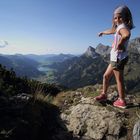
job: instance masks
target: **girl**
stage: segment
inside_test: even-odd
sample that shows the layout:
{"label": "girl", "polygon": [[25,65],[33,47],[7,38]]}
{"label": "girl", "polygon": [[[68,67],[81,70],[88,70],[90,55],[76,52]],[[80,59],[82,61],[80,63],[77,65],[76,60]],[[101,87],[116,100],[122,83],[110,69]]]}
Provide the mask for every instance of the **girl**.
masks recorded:
{"label": "girl", "polygon": [[113,17],[113,24],[112,28],[105,31],[99,33],[99,36],[111,34],[115,34],[114,36],[114,40],[110,54],[110,63],[107,68],[105,74],[104,72],[103,81],[103,90],[101,94],[99,96],[95,97],[95,100],[100,101],[106,100],[107,98],[107,90],[109,85],[109,81],[113,74],[114,74],[117,84],[118,94],[119,92],[119,97],[113,104],[114,106],[122,108],[126,108],[125,96],[124,89],[123,73],[124,67],[128,60],[127,49],[129,39],[131,34],[130,30],[134,27],[131,13],[128,7],[126,6],[119,6],[114,10]]}

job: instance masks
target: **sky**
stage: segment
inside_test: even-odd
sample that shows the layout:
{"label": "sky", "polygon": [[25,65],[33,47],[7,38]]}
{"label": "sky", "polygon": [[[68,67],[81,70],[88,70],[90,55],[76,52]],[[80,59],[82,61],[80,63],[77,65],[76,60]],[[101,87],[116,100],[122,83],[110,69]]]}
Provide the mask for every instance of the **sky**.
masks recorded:
{"label": "sky", "polygon": [[140,11],[140,0],[0,0],[0,54],[55,54],[63,53],[66,54],[80,54],[84,53],[89,46],[95,47],[100,43],[111,46],[113,39],[113,35],[109,35],[101,37],[98,37],[98,33],[111,27],[112,23],[112,19],[113,11],[118,5],[127,5],[131,10],[135,27],[132,31],[131,39],[134,39],[136,37],[140,37],[140,19],[139,15]]}

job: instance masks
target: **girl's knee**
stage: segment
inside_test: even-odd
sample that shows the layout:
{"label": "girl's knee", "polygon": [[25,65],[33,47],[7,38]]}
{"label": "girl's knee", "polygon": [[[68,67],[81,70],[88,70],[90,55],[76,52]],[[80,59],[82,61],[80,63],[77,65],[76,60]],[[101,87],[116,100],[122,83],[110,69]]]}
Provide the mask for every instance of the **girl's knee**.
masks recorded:
{"label": "girl's knee", "polygon": [[109,75],[106,74],[106,72],[103,76],[104,81],[105,80],[108,80],[109,79]]}

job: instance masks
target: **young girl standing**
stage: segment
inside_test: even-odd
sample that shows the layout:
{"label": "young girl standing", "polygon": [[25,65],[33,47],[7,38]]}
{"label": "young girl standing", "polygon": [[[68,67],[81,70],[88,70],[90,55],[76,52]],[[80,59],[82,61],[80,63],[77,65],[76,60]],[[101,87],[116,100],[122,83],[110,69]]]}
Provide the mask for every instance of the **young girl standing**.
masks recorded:
{"label": "young girl standing", "polygon": [[112,28],[105,31],[99,33],[99,36],[105,35],[114,34],[114,40],[110,54],[110,63],[107,68],[105,74],[104,72],[103,81],[103,90],[101,94],[99,96],[95,97],[95,100],[100,101],[106,100],[107,98],[107,90],[109,85],[109,81],[113,74],[114,74],[117,84],[118,94],[119,92],[119,97],[113,104],[114,106],[122,108],[126,108],[125,95],[124,86],[123,75],[124,67],[126,64],[128,60],[127,48],[129,39],[131,35],[131,33],[130,31],[133,27],[133,22],[131,13],[128,7],[126,6],[119,6],[114,10],[113,17],[113,24]]}

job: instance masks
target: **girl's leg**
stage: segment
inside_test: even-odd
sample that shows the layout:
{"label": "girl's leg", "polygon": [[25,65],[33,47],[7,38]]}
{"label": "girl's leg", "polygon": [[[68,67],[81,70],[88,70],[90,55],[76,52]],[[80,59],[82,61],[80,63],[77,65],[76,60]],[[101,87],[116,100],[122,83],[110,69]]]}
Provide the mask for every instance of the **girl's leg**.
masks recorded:
{"label": "girl's leg", "polygon": [[103,76],[103,89],[102,93],[98,96],[97,95],[94,99],[97,101],[105,101],[107,99],[107,95],[106,95],[109,84],[109,81],[111,77],[113,74],[113,69],[111,65],[112,64],[109,64],[106,70],[106,71]]}
{"label": "girl's leg", "polygon": [[121,100],[125,100],[124,86],[123,72],[123,70],[119,71],[117,70],[113,70],[117,84],[118,91],[119,95],[119,97]]}
{"label": "girl's leg", "polygon": [[101,94],[106,94],[107,92],[108,87],[109,85],[109,81],[113,74],[113,69],[111,65],[112,64],[109,64],[103,76],[103,93]]}

